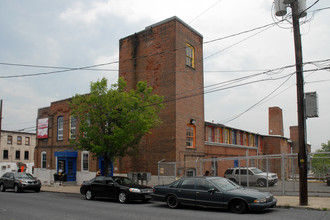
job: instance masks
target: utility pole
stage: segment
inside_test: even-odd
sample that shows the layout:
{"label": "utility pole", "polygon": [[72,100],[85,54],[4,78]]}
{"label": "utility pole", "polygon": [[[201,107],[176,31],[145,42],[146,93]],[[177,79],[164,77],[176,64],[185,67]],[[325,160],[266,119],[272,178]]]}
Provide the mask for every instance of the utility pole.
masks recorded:
{"label": "utility pole", "polygon": [[300,14],[298,6],[298,0],[291,2],[290,4],[292,11],[292,16],[294,39],[295,49],[296,71],[297,93],[297,98],[298,120],[298,135],[299,151],[298,155],[299,175],[299,193],[300,205],[305,206],[309,205],[308,204],[307,169],[307,158],[306,135],[306,123],[304,97],[304,86],[303,71],[302,48],[301,41],[300,26],[299,22]]}
{"label": "utility pole", "polygon": [[295,51],[296,72],[297,94],[297,100],[298,122],[298,139],[299,151],[298,155],[299,177],[299,193],[300,205],[304,206],[308,205],[307,170],[307,156],[306,133],[306,122],[305,109],[304,86],[303,72],[302,49],[301,40],[299,19],[307,15],[306,10],[306,0],[275,0],[275,16],[283,16],[288,13],[286,9],[289,4],[292,12],[292,21],[294,37]]}

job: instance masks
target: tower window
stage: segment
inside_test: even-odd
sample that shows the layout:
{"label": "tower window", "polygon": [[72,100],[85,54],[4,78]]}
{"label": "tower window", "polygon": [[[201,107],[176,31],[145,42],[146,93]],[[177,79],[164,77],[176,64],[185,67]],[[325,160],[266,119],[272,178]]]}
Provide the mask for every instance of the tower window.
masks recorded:
{"label": "tower window", "polygon": [[189,148],[195,148],[195,127],[196,126],[188,124],[190,125],[187,125],[186,130],[186,147]]}
{"label": "tower window", "polygon": [[193,46],[187,43],[186,44],[186,65],[192,68],[195,68],[195,61],[194,56],[195,50]]}

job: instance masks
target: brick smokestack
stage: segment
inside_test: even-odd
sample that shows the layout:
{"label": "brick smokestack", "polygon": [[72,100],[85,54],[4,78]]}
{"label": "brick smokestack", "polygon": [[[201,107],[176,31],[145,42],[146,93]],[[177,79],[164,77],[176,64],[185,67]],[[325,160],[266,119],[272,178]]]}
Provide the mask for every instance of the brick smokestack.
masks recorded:
{"label": "brick smokestack", "polygon": [[282,109],[278,107],[270,107],[269,110],[269,135],[277,135],[284,136],[283,125]]}

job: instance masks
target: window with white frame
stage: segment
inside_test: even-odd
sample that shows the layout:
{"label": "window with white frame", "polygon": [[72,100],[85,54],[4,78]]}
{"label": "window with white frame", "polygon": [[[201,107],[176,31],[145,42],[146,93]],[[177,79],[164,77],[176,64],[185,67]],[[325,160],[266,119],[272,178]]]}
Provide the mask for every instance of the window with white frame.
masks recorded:
{"label": "window with white frame", "polygon": [[212,127],[208,127],[207,129],[208,139],[209,142],[213,142],[213,136],[212,129],[213,131]]}
{"label": "window with white frame", "polygon": [[47,154],[44,150],[41,154],[41,168],[46,169],[47,167]]}
{"label": "window with white frame", "polygon": [[241,132],[237,132],[237,144],[240,145],[241,145]]}
{"label": "window with white frame", "polygon": [[220,143],[220,128],[216,128],[215,131],[215,142]]}
{"label": "window with white frame", "polygon": [[83,151],[82,154],[82,171],[88,171],[89,169],[89,152],[85,151]]}
{"label": "window with white frame", "polygon": [[71,139],[75,139],[76,137],[76,126],[77,118],[75,116],[71,116],[70,119],[70,137]]}
{"label": "window with white frame", "polygon": [[236,144],[236,131],[232,130],[231,132],[232,136],[231,134],[232,140],[232,142],[230,143],[235,144]]}
{"label": "window with white frame", "polygon": [[57,122],[57,140],[63,140],[63,116],[59,116]]}
{"label": "window with white frame", "polygon": [[230,144],[229,143],[229,131],[230,130],[226,129],[224,131],[224,143]]}

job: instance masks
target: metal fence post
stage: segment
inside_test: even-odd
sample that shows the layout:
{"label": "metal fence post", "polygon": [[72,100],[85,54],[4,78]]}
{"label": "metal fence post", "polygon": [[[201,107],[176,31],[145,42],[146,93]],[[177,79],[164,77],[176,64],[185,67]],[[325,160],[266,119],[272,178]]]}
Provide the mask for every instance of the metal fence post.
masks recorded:
{"label": "metal fence post", "polygon": [[199,156],[196,160],[196,175],[194,176],[198,176],[198,164]]}
{"label": "metal fence post", "polygon": [[269,173],[268,175],[269,171],[269,158],[267,155],[266,160],[266,165],[267,179],[267,189],[268,187],[268,177]]}
{"label": "metal fence post", "polygon": [[249,168],[248,170],[249,164],[249,160],[248,156],[250,156],[248,154],[249,152],[247,148],[246,153],[246,176],[247,180],[246,178],[247,183],[247,187],[249,187]]}

